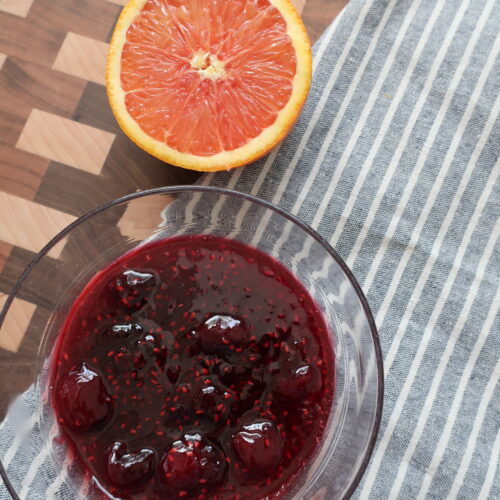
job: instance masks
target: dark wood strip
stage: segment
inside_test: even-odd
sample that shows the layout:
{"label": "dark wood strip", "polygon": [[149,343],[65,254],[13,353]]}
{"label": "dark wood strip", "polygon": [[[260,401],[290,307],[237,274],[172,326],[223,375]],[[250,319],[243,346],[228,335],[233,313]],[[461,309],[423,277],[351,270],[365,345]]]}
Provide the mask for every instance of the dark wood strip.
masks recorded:
{"label": "dark wood strip", "polygon": [[102,171],[102,175],[114,179],[120,179],[129,186],[130,192],[157,187],[180,184],[192,184],[200,175],[199,173],[179,168],[165,163],[153,157],[138,147],[129,139],[121,133],[116,137]]}
{"label": "dark wood strip", "polygon": [[26,19],[31,24],[35,24],[45,29],[56,29],[65,32],[74,32],[97,40],[108,41],[110,36],[110,27],[114,26],[117,18],[121,10],[121,7],[112,3],[101,0],[35,0]]}
{"label": "dark wood strip", "polygon": [[35,197],[36,202],[76,216],[80,216],[85,213],[104,203],[131,192],[130,186],[119,179],[101,177],[55,162],[51,162]]}
{"label": "dark wood strip", "polygon": [[[36,305],[50,309],[55,307],[57,297],[50,293],[50,277],[55,275],[54,270],[57,265],[57,260],[46,256],[41,264],[37,265],[30,275],[32,282],[44,285],[43,294],[41,290],[36,291],[22,288],[18,297]],[[27,250],[15,246],[7,259],[3,270],[0,274],[0,292],[9,294],[17,281],[29,263],[32,261],[36,254]],[[53,284],[57,287],[57,282]]]}
{"label": "dark wood strip", "polygon": [[36,194],[49,163],[49,160],[40,157],[20,150],[14,147],[0,143],[0,182],[1,190],[26,199],[33,200]]}
{"label": "dark wood strip", "polygon": [[31,108],[23,103],[18,103],[14,102],[10,99],[2,94],[0,94],[0,143],[14,147],[16,144],[31,110]]}
{"label": "dark wood strip", "polygon": [[30,19],[21,18],[13,15],[0,12],[0,52],[26,60],[51,67],[54,61],[65,36],[65,32],[52,26],[42,26]]}
{"label": "dark wood strip", "polygon": [[1,241],[0,242],[0,274],[1,274],[4,268],[6,262],[11,252],[13,247],[11,244]]}
{"label": "dark wood strip", "polygon": [[120,127],[116,121],[109,105],[105,87],[93,82],[88,82],[83,92],[80,100],[73,117],[74,120],[109,132],[116,133],[120,133]]}
{"label": "dark wood strip", "polygon": [[8,57],[0,74],[0,95],[3,100],[8,100],[10,109],[23,108],[34,108],[71,118],[81,98],[86,82],[82,79],[53,70],[45,66],[13,57]]}

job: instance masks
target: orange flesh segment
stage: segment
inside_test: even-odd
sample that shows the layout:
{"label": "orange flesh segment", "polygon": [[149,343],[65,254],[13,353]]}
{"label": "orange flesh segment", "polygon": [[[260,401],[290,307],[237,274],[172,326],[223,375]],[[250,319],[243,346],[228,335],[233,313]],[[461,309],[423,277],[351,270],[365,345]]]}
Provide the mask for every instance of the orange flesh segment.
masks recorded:
{"label": "orange flesh segment", "polygon": [[178,151],[200,156],[208,156],[235,149],[245,144],[275,122],[278,114],[289,100],[292,92],[292,81],[296,72],[296,56],[285,22],[278,10],[267,0],[148,0],[140,13],[129,27],[121,58],[121,85],[126,93],[125,104],[130,115],[148,135]]}

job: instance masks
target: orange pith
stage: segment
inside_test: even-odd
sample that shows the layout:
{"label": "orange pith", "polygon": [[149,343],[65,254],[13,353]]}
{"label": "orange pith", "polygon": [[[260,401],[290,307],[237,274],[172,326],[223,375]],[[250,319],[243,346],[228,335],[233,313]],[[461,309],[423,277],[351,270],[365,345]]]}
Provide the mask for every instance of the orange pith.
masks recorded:
{"label": "orange pith", "polygon": [[306,97],[310,81],[310,48],[300,19],[288,0],[132,0],[124,10],[115,30],[108,59],[107,86],[112,108],[120,124],[127,134],[144,149],[169,162],[200,170],[216,170],[245,164],[264,154],[286,134],[295,120]]}

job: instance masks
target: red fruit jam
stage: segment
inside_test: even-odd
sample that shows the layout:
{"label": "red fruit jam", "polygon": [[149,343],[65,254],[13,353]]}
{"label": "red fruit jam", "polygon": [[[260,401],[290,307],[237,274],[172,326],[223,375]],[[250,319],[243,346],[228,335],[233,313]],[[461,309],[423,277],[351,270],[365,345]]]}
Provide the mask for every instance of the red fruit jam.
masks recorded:
{"label": "red fruit jam", "polygon": [[277,261],[255,249],[231,240],[208,236],[184,236],[149,243],[125,255],[95,276],[74,304],[62,330],[52,373],[52,401],[63,435],[88,472],[113,497],[132,499],[246,499],[271,498],[285,493],[318,447],[331,409],[334,383],[333,353],[328,331],[319,309],[302,285]]}

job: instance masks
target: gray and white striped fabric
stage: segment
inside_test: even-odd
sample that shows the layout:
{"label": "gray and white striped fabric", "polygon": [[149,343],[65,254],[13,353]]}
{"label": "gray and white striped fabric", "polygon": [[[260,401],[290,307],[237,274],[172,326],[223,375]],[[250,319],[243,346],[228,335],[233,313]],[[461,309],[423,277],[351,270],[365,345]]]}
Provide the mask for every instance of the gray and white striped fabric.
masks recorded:
{"label": "gray and white striped fabric", "polygon": [[[327,238],[348,263],[364,289],[378,324],[384,356],[386,393],[384,413],[377,446],[368,469],[353,498],[374,499],[500,499],[500,359],[500,242],[500,0],[353,0],[315,46],[314,79],[310,97],[294,130],[279,148],[253,166],[231,172],[206,176],[201,182],[252,193],[293,212]],[[22,467],[22,446],[11,437],[8,420],[0,434],[0,454],[10,473],[25,476],[23,496],[30,499],[65,498],[64,478],[47,468],[42,455]],[[0,499],[8,498],[6,490],[0,488]],[[36,440],[36,427],[26,430]]]}

